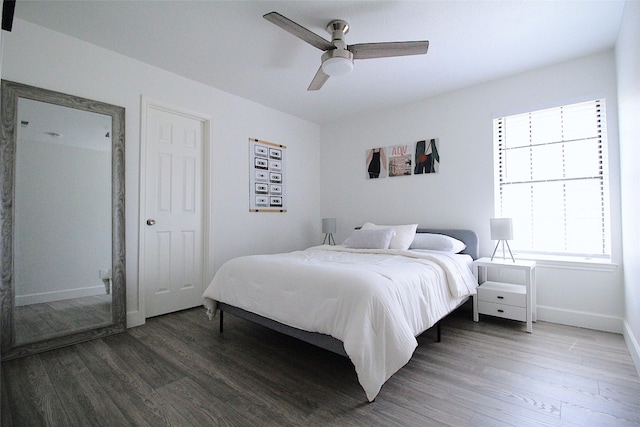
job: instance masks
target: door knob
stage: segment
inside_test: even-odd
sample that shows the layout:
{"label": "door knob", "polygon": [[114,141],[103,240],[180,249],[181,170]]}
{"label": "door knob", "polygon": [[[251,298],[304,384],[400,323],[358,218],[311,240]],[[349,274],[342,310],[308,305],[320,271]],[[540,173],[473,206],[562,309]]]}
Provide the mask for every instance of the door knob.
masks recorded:
{"label": "door knob", "polygon": [[153,219],[148,219],[146,222],[147,225],[151,226],[155,225],[156,221]]}

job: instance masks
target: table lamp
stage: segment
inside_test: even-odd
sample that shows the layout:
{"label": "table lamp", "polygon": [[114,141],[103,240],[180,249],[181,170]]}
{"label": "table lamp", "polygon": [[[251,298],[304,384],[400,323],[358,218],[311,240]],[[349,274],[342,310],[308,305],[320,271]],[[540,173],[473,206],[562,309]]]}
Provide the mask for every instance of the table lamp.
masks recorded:
{"label": "table lamp", "polygon": [[336,233],[336,218],[322,218],[322,231],[325,235],[323,242],[323,244],[335,245],[335,241],[333,237],[333,233]]}
{"label": "table lamp", "polygon": [[500,243],[502,242],[503,259],[505,259],[505,253],[504,246],[506,242],[506,244],[512,259],[515,264],[515,260],[511,251],[508,241],[513,239],[512,218],[491,218],[490,220],[491,240],[497,240],[497,243],[492,255],[491,260],[493,259]]}

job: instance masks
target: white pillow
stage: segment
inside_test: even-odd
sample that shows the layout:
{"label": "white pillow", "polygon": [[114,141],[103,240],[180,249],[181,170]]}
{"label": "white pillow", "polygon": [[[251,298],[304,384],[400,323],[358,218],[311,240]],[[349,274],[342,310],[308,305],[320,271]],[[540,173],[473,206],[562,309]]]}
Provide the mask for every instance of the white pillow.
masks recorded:
{"label": "white pillow", "polygon": [[349,248],[364,249],[388,249],[391,241],[395,233],[394,229],[364,230],[354,230],[349,238],[345,240],[344,245]]}
{"label": "white pillow", "polygon": [[384,229],[392,229],[396,232],[391,241],[389,248],[392,249],[408,249],[415,237],[418,224],[398,225],[376,225],[372,223],[366,223],[361,227],[363,230]]}
{"label": "white pillow", "polygon": [[426,249],[454,253],[458,253],[462,251],[466,248],[466,245],[461,241],[449,236],[441,234],[421,233],[416,233],[415,237],[409,249]]}

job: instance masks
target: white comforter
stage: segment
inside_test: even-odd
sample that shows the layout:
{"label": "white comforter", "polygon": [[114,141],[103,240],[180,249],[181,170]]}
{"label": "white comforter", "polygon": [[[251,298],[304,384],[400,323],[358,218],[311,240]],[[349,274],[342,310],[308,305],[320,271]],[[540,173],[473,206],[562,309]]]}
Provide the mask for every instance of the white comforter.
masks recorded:
{"label": "white comforter", "polygon": [[356,250],[338,246],[319,246],[291,253],[240,257],[225,263],[219,270],[204,294],[206,307],[211,315],[215,314],[216,301],[221,301],[299,329],[331,335],[344,343],[344,348],[354,365],[360,382],[370,402],[374,399],[386,380],[409,361],[417,345],[416,336],[429,328],[471,294],[475,294],[476,282],[469,266],[469,257],[430,251],[376,250]]}

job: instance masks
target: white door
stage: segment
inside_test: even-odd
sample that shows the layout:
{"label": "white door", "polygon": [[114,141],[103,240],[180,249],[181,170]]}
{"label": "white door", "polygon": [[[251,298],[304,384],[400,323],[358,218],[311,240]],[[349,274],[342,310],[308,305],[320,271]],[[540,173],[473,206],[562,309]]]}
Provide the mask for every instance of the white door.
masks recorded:
{"label": "white door", "polygon": [[145,317],[151,317],[197,306],[202,304],[203,285],[204,211],[203,174],[206,120],[166,110],[149,105],[146,111],[146,131],[144,165],[144,203],[142,207],[143,247],[142,262],[143,276]]}

